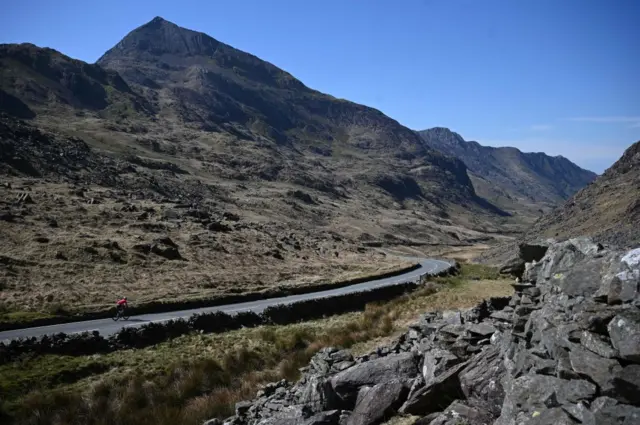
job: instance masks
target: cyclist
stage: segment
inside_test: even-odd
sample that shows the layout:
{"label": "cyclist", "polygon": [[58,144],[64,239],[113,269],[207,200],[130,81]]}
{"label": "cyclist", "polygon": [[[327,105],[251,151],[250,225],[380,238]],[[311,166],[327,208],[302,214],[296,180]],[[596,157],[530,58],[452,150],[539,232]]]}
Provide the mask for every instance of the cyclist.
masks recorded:
{"label": "cyclist", "polygon": [[124,311],[124,309],[128,307],[127,298],[126,296],[121,299],[117,301],[116,306],[118,311]]}

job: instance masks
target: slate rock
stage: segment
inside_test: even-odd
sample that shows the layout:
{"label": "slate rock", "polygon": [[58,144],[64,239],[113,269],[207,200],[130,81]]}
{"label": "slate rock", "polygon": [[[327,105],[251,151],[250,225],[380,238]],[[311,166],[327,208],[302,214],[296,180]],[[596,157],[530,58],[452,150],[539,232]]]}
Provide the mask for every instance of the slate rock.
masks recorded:
{"label": "slate rock", "polygon": [[545,402],[551,397],[555,397],[558,403],[562,404],[575,403],[582,401],[587,401],[595,397],[597,390],[595,385],[585,380],[566,380],[544,375],[533,375],[529,374],[518,378],[513,381],[510,394],[516,405],[528,411],[546,407]]}
{"label": "slate rock", "polygon": [[344,371],[339,373],[331,378],[331,385],[338,396],[348,405],[354,402],[359,388],[363,386],[370,386],[395,379],[413,379],[419,372],[419,363],[422,357],[414,353],[401,353],[399,354],[392,354],[381,358],[358,364]]}
{"label": "slate rock", "polygon": [[599,409],[594,412],[594,425],[635,425],[640,424],[640,408],[625,404],[617,404],[615,405],[607,405]]}
{"label": "slate rock", "polygon": [[612,319],[608,326],[608,330],[613,346],[619,353],[619,358],[638,363],[640,363],[640,310],[634,307],[621,312]]}
{"label": "slate rock", "polygon": [[590,351],[603,357],[608,358],[613,358],[618,355],[617,351],[613,348],[607,339],[601,335],[596,334],[588,331],[583,331],[581,334],[580,341],[582,345]]}
{"label": "slate rock", "polygon": [[460,401],[456,400],[447,407],[444,412],[440,413],[429,422],[429,425],[458,425],[462,424],[469,425],[484,425],[492,423],[494,419],[490,413],[476,407],[469,406]]}
{"label": "slate rock", "polygon": [[445,324],[454,325],[461,325],[463,324],[463,320],[461,312],[457,311],[444,311],[442,314],[442,320]]}
{"label": "slate rock", "polygon": [[495,327],[488,323],[485,322],[483,323],[474,324],[467,326],[467,331],[473,334],[483,337],[487,338],[497,331]]}
{"label": "slate rock", "polygon": [[440,411],[446,408],[450,402],[463,396],[458,377],[459,372],[468,364],[466,362],[456,365],[434,379],[430,384],[425,386],[410,394],[408,399],[400,409],[400,413],[404,414],[425,415],[429,413]]}
{"label": "slate rock", "polygon": [[467,365],[459,374],[459,379],[461,390],[471,406],[480,407],[497,417],[500,413],[505,394],[502,382],[506,374],[506,370],[502,356],[499,347],[493,346],[489,346],[479,354],[470,359]]}
{"label": "slate rock", "polygon": [[579,422],[573,420],[571,416],[566,411],[559,407],[555,407],[548,409],[536,410],[531,414],[529,419],[518,423],[525,425],[577,425]]}
{"label": "slate rock", "polygon": [[631,364],[618,371],[616,375],[613,379],[613,385],[615,389],[615,394],[613,397],[622,402],[640,406],[640,365],[635,364]]}
{"label": "slate rock", "polygon": [[588,350],[576,345],[569,352],[569,357],[573,370],[579,374],[588,378],[599,386],[600,393],[604,395],[610,395],[614,389],[613,382],[614,377],[622,371],[622,367],[617,360],[604,358]]}
{"label": "slate rock", "polygon": [[370,425],[378,423],[392,416],[404,401],[408,393],[409,388],[405,382],[398,380],[392,380],[375,385],[369,389],[364,396],[359,399],[352,413],[345,424],[350,425]]}
{"label": "slate rock", "polygon": [[311,376],[306,383],[299,397],[299,403],[308,406],[311,411],[318,412],[337,408],[340,402],[330,382],[322,377],[318,376]]}

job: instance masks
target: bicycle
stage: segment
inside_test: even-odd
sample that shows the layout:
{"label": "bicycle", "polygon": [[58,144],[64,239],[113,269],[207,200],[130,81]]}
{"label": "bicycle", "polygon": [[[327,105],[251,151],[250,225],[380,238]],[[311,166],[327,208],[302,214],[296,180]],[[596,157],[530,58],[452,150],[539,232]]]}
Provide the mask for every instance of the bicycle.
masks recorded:
{"label": "bicycle", "polygon": [[127,312],[127,308],[118,306],[117,308],[116,306],[116,314],[111,318],[115,321],[117,321],[121,318],[124,320],[128,320],[130,316]]}

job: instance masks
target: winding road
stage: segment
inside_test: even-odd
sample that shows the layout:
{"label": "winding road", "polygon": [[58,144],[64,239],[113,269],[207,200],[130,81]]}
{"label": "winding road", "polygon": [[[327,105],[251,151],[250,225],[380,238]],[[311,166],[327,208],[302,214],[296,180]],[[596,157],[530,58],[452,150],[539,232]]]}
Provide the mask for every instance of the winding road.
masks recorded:
{"label": "winding road", "polygon": [[116,322],[111,319],[102,319],[26,328],[0,332],[0,341],[28,337],[34,337],[63,332],[68,334],[89,331],[98,331],[105,336],[113,334],[125,327],[135,327],[154,322],[161,322],[179,318],[187,318],[196,313],[207,313],[220,311],[231,314],[246,311],[262,312],[266,307],[282,304],[287,304],[299,301],[339,295],[381,287],[415,281],[423,274],[437,274],[447,269],[451,265],[444,261],[432,259],[416,258],[411,258],[407,260],[419,262],[421,267],[403,274],[392,277],[372,280],[344,287],[311,293],[246,302],[210,307],[136,316],[132,316],[126,321],[120,321]]}

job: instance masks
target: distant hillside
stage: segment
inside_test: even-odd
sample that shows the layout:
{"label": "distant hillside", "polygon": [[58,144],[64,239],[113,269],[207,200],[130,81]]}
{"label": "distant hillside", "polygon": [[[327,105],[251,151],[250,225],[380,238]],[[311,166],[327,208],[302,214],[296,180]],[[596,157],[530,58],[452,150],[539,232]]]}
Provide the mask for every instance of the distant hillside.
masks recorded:
{"label": "distant hillside", "polygon": [[54,288],[68,287],[65,302],[88,309],[111,302],[111,296],[125,291],[147,301],[179,297],[195,298],[266,290],[283,284],[292,285],[357,276],[406,265],[406,261],[376,249],[403,250],[414,256],[490,243],[506,234],[523,230],[520,222],[476,193],[464,162],[427,146],[419,135],[375,109],[315,91],[277,67],[198,32],[156,18],[132,31],[92,65],[50,49],[27,44],[0,45],[0,224],[4,252],[13,266],[0,268],[0,281],[8,282],[10,309],[48,310],[60,292]]}
{"label": "distant hillside", "polygon": [[491,201],[508,210],[518,210],[527,205],[536,210],[541,209],[546,210],[561,203],[596,178],[596,173],[583,169],[561,156],[552,157],[543,153],[524,153],[514,147],[487,147],[473,141],[467,142],[460,135],[445,128],[434,128],[418,132],[429,147],[462,160],[468,168],[477,191]]}
{"label": "distant hillside", "polygon": [[528,238],[544,236],[565,239],[582,235],[591,235],[599,242],[625,248],[640,247],[640,140],[626,150],[622,157],[601,176],[571,198],[563,205],[554,211],[542,217],[527,233]]}
{"label": "distant hillside", "polygon": [[597,242],[620,248],[633,248],[640,247],[640,140],[628,148],[620,159],[595,180],[564,203],[535,222],[518,241],[511,242],[497,246],[485,252],[475,260],[488,263],[499,263],[512,256],[517,244],[522,241],[533,241],[550,238],[560,241],[583,235],[592,237]]}

